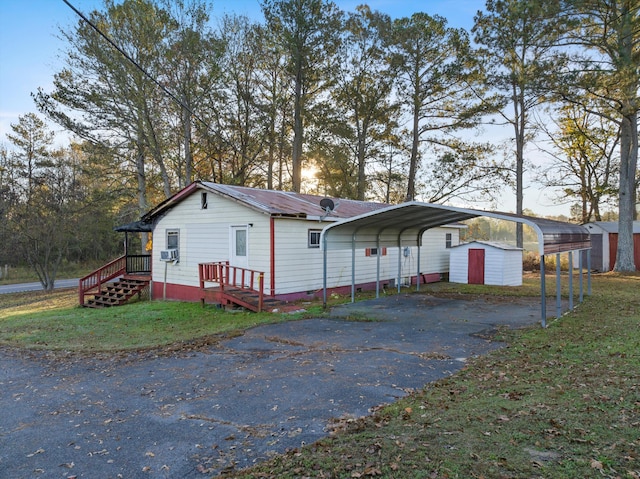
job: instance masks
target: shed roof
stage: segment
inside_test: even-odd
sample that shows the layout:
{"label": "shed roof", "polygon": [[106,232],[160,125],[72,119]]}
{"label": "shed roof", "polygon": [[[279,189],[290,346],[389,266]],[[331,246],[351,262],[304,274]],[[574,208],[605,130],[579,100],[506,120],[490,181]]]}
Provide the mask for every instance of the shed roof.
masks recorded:
{"label": "shed roof", "polygon": [[452,249],[457,248],[468,246],[476,244],[486,246],[497,249],[508,251],[522,251],[522,248],[517,247],[517,246],[504,243],[500,242],[490,241],[475,240],[451,246]]}
{"label": "shed roof", "polygon": [[383,246],[397,246],[400,240],[403,246],[418,245],[423,232],[430,228],[483,216],[526,224],[532,227],[538,236],[539,250],[541,255],[591,248],[591,244],[588,230],[582,226],[548,219],[497,212],[478,210],[435,204],[416,202],[409,202],[384,208],[341,221],[328,226],[324,230],[322,244],[328,249],[340,249],[351,248],[354,243],[358,248],[376,244]]}
{"label": "shed roof", "polygon": [[[595,233],[599,233],[598,228],[602,229],[605,233],[618,233],[619,223],[618,221],[595,221],[597,222],[588,223],[584,225],[590,232]],[[640,233],[640,221],[633,221],[633,233],[636,234]]]}

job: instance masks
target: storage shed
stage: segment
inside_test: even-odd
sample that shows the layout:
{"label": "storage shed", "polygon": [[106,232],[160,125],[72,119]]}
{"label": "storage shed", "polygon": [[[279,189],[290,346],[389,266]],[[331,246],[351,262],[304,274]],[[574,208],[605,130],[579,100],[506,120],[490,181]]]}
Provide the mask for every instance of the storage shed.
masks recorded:
{"label": "storage shed", "polygon": [[522,286],[522,274],[523,268],[522,249],[503,243],[480,241],[472,241],[451,248],[450,257],[450,282],[472,284],[500,285],[505,286]]}
{"label": "storage shed", "polygon": [[[592,245],[591,260],[591,268],[596,271],[605,272],[613,270],[616,261],[618,238],[618,221],[599,221],[590,223],[584,225],[590,233]],[[633,221],[634,256],[636,270],[640,270],[640,221]]]}

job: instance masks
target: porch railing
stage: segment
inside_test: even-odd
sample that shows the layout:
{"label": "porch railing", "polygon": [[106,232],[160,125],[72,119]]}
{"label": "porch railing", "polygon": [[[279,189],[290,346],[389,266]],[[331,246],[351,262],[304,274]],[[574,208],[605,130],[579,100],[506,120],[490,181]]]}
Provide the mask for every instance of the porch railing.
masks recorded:
{"label": "porch railing", "polygon": [[79,279],[79,285],[78,289],[79,299],[79,305],[85,305],[85,296],[99,292],[101,289],[103,284],[108,281],[126,273],[127,269],[127,263],[126,256],[123,255],[89,274]]}
{"label": "porch railing", "polygon": [[86,296],[98,293],[101,291],[103,284],[113,279],[126,274],[151,275],[151,254],[143,254],[141,255],[124,255],[114,260],[80,279],[78,288],[79,304],[84,305]]}
{"label": "porch railing", "polygon": [[127,255],[126,260],[126,274],[138,274],[151,275],[151,254],[141,254],[139,255]]}
{"label": "porch railing", "polygon": [[258,294],[258,311],[262,310],[264,299],[264,273],[259,271],[233,266],[229,265],[228,261],[221,262],[203,263],[199,264],[199,277],[201,290],[205,288],[207,282],[215,283],[221,292],[231,288],[251,291]]}

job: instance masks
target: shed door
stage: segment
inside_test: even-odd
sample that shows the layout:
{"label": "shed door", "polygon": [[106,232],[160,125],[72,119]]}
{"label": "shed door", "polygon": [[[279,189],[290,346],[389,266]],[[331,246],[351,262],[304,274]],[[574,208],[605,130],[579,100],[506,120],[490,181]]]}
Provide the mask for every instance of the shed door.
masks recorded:
{"label": "shed door", "polygon": [[485,249],[469,249],[468,254],[468,284],[484,284],[485,256]]}

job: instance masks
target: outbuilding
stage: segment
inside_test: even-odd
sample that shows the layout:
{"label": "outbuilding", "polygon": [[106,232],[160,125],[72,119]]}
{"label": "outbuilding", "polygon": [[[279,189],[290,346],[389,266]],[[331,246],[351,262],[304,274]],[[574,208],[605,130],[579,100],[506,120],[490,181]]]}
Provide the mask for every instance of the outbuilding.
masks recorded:
{"label": "outbuilding", "polygon": [[522,249],[514,246],[498,242],[478,241],[473,241],[452,247],[450,253],[450,282],[470,284],[477,284],[511,286],[522,286],[522,270],[523,266]]}
{"label": "outbuilding", "polygon": [[[590,233],[592,245],[591,260],[591,268],[596,271],[605,272],[613,270],[616,260],[618,240],[618,227],[619,223],[616,221],[599,221],[590,223],[584,225]],[[640,269],[640,221],[633,221],[634,259],[637,271]]]}

